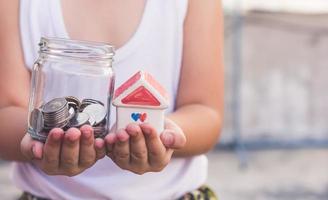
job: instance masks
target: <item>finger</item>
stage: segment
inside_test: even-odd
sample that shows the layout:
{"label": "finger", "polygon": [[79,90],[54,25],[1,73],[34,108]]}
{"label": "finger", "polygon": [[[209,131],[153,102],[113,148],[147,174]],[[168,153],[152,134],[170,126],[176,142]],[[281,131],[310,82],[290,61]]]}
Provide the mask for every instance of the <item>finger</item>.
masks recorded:
{"label": "finger", "polygon": [[26,133],[21,141],[20,146],[21,152],[23,156],[29,160],[32,160],[34,157],[32,149],[32,139],[30,135]]}
{"label": "finger", "polygon": [[46,141],[44,145],[43,157],[41,163],[43,170],[49,174],[52,174],[58,171],[60,159],[60,152],[61,144],[64,133],[65,132],[61,129],[59,128],[55,128],[50,131]]}
{"label": "finger", "polygon": [[105,157],[106,153],[105,142],[103,139],[99,138],[98,138],[96,139],[95,140],[95,144],[94,144],[96,152],[96,160],[103,159],[101,158]]}
{"label": "finger", "polygon": [[79,154],[79,147],[81,132],[76,128],[70,128],[65,134],[61,152],[60,161],[60,168],[63,172],[68,174],[69,175],[75,174],[75,170],[78,168]]}
{"label": "finger", "polygon": [[89,167],[93,165],[96,159],[96,153],[94,147],[94,133],[93,128],[89,125],[85,125],[80,128],[81,133],[79,158],[79,166],[85,168]]}
{"label": "finger", "polygon": [[109,133],[105,138],[105,143],[107,155],[112,159],[114,159],[113,152],[114,146],[117,139],[116,134],[114,133]]}
{"label": "finger", "polygon": [[39,142],[40,141],[33,140],[30,134],[25,134],[21,142],[20,148],[21,146],[21,152],[24,157],[28,160],[36,159],[40,159],[42,158],[43,148],[43,143]]}
{"label": "finger", "polygon": [[145,136],[147,149],[148,151],[148,158],[150,165],[156,168],[159,167],[163,166],[163,164],[167,164],[166,155],[166,149],[160,140],[160,139],[155,129],[150,125],[146,123],[142,124],[140,126]]}
{"label": "finger", "polygon": [[117,140],[113,149],[114,162],[119,166],[124,169],[125,169],[128,167],[130,158],[129,147],[129,136],[125,130],[123,128],[116,133]]}
{"label": "finger", "polygon": [[130,151],[130,164],[138,166],[147,166],[148,164],[148,155],[147,148],[144,136],[141,129],[139,125],[133,124],[129,124],[126,129],[126,131],[130,136],[130,147],[129,145]]}

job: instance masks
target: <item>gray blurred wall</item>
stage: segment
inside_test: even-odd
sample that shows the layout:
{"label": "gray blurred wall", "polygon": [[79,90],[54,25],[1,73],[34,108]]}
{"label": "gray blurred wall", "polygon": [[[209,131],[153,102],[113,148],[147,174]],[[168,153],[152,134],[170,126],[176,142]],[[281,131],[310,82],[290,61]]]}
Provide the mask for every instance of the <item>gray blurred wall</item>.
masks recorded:
{"label": "gray blurred wall", "polygon": [[[257,12],[250,12],[244,16],[243,20],[241,49],[242,55],[241,99],[241,121],[242,139],[247,140],[267,139],[282,140],[296,140],[308,138],[319,139],[328,138],[328,91],[328,15],[311,15]],[[231,16],[227,15],[225,21],[225,40],[226,90],[225,127],[220,141],[226,143],[232,141],[233,133],[231,108],[232,96],[231,78],[233,73],[232,69],[233,51],[231,47],[234,31],[231,21]]]}

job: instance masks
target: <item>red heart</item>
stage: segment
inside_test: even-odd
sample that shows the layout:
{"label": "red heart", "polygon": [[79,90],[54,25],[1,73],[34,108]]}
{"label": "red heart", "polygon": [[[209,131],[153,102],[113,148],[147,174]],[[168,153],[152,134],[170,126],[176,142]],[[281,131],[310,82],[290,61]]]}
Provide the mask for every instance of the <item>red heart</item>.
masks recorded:
{"label": "red heart", "polygon": [[147,117],[147,113],[142,113],[144,114],[140,114],[140,118],[141,122],[144,122],[145,121]]}

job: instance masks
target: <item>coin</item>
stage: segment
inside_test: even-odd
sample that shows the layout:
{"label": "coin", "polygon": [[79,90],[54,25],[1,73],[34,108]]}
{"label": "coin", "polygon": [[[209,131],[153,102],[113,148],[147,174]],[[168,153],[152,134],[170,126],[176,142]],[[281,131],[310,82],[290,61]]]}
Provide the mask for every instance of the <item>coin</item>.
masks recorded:
{"label": "coin", "polygon": [[44,124],[44,122],[43,115],[41,110],[36,108],[36,109],[33,110],[30,115],[30,124],[34,130],[38,133],[38,132],[42,131]]}
{"label": "coin", "polygon": [[77,113],[74,118],[70,121],[69,126],[70,127],[77,127],[77,128],[82,126],[86,124],[89,124],[89,115],[86,113]]}
{"label": "coin", "polygon": [[93,127],[94,131],[94,135],[97,137],[100,137],[106,133],[106,128],[102,126],[97,126],[99,127]]}
{"label": "coin", "polygon": [[94,119],[95,118],[90,115],[89,116],[89,120],[88,120],[90,125],[93,126],[97,125],[96,124],[96,120]]}
{"label": "coin", "polygon": [[72,107],[70,107],[69,111],[69,115],[67,119],[68,120],[70,120],[75,116],[76,112],[74,108]]}
{"label": "coin", "polygon": [[94,127],[95,136],[99,137],[106,133],[106,120],[107,112],[102,102],[94,99],[83,99],[82,102],[77,98],[73,96],[68,96],[61,98],[55,98],[47,102],[38,109],[32,112],[30,122],[31,126],[41,131],[49,131],[55,127],[62,128],[66,130],[72,127],[78,128],[84,125],[88,124]]}
{"label": "coin", "polygon": [[96,122],[95,125],[97,125],[101,123],[106,117],[106,111],[105,107],[99,104],[90,104],[92,105],[88,105],[83,111],[83,112],[88,114],[88,115],[93,117],[94,118]]}
{"label": "coin", "polygon": [[83,100],[82,99],[82,103],[97,104],[103,105],[104,107],[104,105],[101,101],[93,99],[87,98]]}
{"label": "coin", "polygon": [[73,108],[69,107],[67,100],[64,98],[56,98],[51,100],[44,105],[43,105],[42,109],[44,120],[44,129],[49,130],[56,127],[61,128],[65,127],[68,123],[70,118],[72,118],[75,113]]}
{"label": "coin", "polygon": [[100,101],[94,99],[86,98],[88,99],[83,99],[81,104],[80,109],[81,112],[88,106],[92,104],[99,104],[103,106],[105,105]]}
{"label": "coin", "polygon": [[45,123],[44,122],[44,127],[51,128],[56,128],[54,127],[61,128],[67,125],[69,121],[66,117],[66,119],[62,119],[61,121],[56,120],[58,121],[53,121]]}
{"label": "coin", "polygon": [[63,109],[64,109],[68,102],[67,102],[65,98],[56,98],[54,99],[53,99],[47,103],[43,106],[43,112],[46,113],[50,113],[48,114],[52,113],[57,112]]}
{"label": "coin", "polygon": [[69,106],[74,107],[75,110],[78,110],[80,108],[81,104],[80,100],[77,98],[73,96],[68,96],[66,97],[65,98],[67,102],[68,102]]}

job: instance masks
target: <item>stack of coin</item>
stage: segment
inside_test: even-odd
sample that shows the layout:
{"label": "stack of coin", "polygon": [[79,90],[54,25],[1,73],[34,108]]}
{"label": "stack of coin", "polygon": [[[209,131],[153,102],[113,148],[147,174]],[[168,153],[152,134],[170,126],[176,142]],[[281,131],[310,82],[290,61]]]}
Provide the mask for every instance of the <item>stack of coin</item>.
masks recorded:
{"label": "stack of coin", "polygon": [[68,96],[61,98],[56,98],[51,100],[39,108],[33,110],[30,115],[30,123],[32,127],[37,133],[42,132],[48,132],[54,128],[61,128],[66,130],[72,127],[79,128],[84,125],[91,125],[94,129],[94,133],[96,137],[104,135],[106,132],[106,121],[107,113],[103,103],[97,100],[91,99],[85,99],[81,101],[77,98],[73,96]]}
{"label": "stack of coin", "polygon": [[69,111],[69,107],[68,103],[65,98],[55,98],[50,101],[44,105],[42,107],[42,111],[44,122],[44,127],[42,127],[46,130],[51,130],[51,129],[56,127],[61,128],[63,128],[68,124],[70,115]]}

